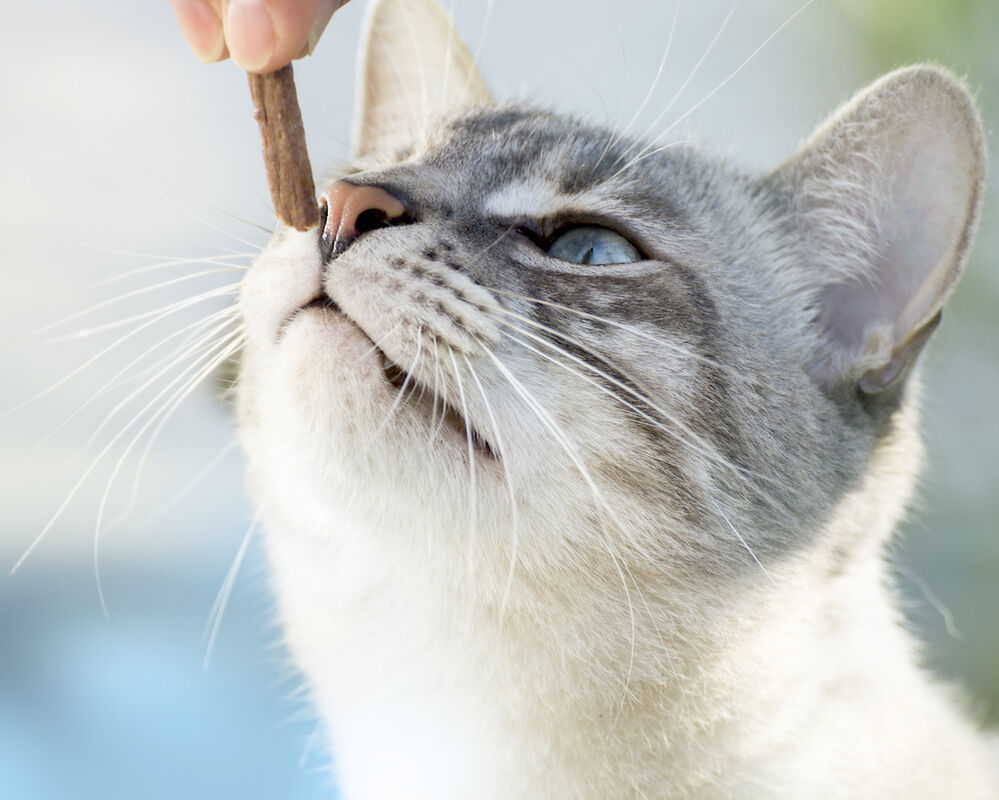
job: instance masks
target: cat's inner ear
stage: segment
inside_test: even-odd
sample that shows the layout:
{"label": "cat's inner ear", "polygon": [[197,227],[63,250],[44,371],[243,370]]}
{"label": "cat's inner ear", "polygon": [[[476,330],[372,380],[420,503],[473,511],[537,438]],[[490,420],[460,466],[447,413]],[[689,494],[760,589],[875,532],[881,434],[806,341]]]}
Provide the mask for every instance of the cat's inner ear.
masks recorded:
{"label": "cat's inner ear", "polygon": [[941,310],[961,273],[977,221],[985,172],[985,154],[981,124],[966,88],[952,75],[934,67],[916,66],[889,74],[861,93],[835,114],[776,175],[791,186],[797,224],[806,235],[806,275],[795,277],[808,287],[818,336],[810,366],[813,376],[827,388],[852,382],[871,395],[898,386],[940,318]]}
{"label": "cat's inner ear", "polygon": [[491,103],[491,96],[471,57],[448,16],[435,0],[374,0],[369,9],[359,71],[359,108],[356,120],[354,155],[359,159],[392,155],[399,149],[421,140],[433,123],[443,116]]}

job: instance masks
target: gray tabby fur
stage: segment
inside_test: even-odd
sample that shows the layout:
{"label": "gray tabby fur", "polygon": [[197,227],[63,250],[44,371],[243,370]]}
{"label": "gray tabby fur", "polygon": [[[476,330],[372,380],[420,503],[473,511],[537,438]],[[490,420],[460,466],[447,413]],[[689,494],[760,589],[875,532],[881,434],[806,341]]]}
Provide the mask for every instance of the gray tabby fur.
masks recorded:
{"label": "gray tabby fur", "polygon": [[[998,798],[988,744],[922,669],[900,620],[882,554],[910,496],[918,463],[916,358],[963,266],[976,222],[985,167],[980,122],[963,84],[937,67],[915,67],[889,75],[836,114],[789,162],[769,175],[749,175],[690,146],[637,143],[572,119],[527,107],[494,105],[444,15],[429,1],[382,0],[371,11],[365,95],[350,183],[380,185],[402,201],[416,223],[372,231],[325,265],[315,235],[281,230],[248,275],[241,296],[248,343],[240,383],[240,421],[251,486],[268,530],[274,582],[288,640],[329,727],[345,798]],[[582,266],[551,259],[517,228],[557,220],[601,223],[626,234],[648,257],[632,265]],[[388,62],[420,65],[421,104],[414,106],[412,76],[384,73]],[[408,374],[401,389],[389,381],[388,363]]]}

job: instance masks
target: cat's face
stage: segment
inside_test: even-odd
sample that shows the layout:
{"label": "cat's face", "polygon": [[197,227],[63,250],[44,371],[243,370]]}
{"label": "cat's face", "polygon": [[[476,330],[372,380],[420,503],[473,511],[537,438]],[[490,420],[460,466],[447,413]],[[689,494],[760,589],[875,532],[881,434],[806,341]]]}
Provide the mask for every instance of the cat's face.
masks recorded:
{"label": "cat's face", "polygon": [[[487,539],[508,539],[515,519],[527,535],[572,548],[599,545],[604,529],[626,527],[638,547],[671,550],[669,530],[681,549],[738,563],[752,558],[728,530],[721,543],[696,540],[717,535],[725,523],[713,503],[732,509],[747,501],[736,522],[764,552],[772,547],[758,532],[769,524],[771,537],[782,544],[821,515],[825,488],[855,477],[837,462],[835,447],[848,436],[825,431],[836,412],[806,377],[794,334],[787,331],[775,274],[787,235],[767,228],[768,208],[754,199],[751,182],[680,146],[630,164],[642,151],[611,134],[554,116],[516,109],[476,112],[445,125],[425,150],[396,165],[349,175],[350,184],[380,186],[402,201],[412,221],[365,233],[324,265],[319,241],[301,242],[291,232],[258,264],[246,285],[244,302],[253,335],[242,397],[249,426],[279,432],[288,459],[278,468],[334,509],[354,502],[396,528],[420,521],[470,537],[477,528]],[[611,230],[633,243],[632,261],[614,264],[574,264],[573,237],[621,246]],[[281,308],[279,314],[253,314],[257,303]],[[789,424],[804,433],[787,442],[784,431]],[[309,302],[327,296],[333,307]]]}
{"label": "cat's face", "polygon": [[[960,88],[929,70],[897,79],[847,112],[789,165],[770,176],[748,177],[682,143],[637,142],[562,117],[518,107],[449,102],[407,128],[379,131],[385,98],[370,101],[357,163],[342,180],[383,190],[406,208],[398,223],[366,231],[335,256],[316,233],[280,232],[247,276],[241,302],[247,325],[247,348],[239,392],[243,435],[258,501],[320,537],[344,524],[462,558],[473,550],[498,563],[544,568],[599,553],[676,578],[695,570],[718,576],[757,570],[790,550],[812,545],[842,498],[861,485],[877,446],[891,438],[909,367],[959,269],[976,209],[978,140],[945,144],[933,163],[957,171],[949,205],[942,212],[921,206],[925,180],[914,163],[928,156],[896,124],[880,125],[875,109],[904,104],[907,92],[930,91],[930,105],[960,107]],[[921,263],[893,256],[915,223],[930,231]],[[858,161],[882,159],[870,178],[856,174]],[[855,135],[866,124],[870,140]]]}

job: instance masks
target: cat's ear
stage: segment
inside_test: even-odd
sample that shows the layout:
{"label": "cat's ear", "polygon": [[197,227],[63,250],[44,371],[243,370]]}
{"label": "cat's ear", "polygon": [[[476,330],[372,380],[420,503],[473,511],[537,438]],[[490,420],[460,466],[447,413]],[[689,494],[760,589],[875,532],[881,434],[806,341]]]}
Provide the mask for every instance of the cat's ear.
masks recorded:
{"label": "cat's ear", "polygon": [[809,365],[814,377],[827,388],[851,382],[870,395],[897,388],[940,318],[941,310],[962,271],[977,222],[986,167],[983,131],[972,99],[962,83],[946,71],[930,66],[915,66],[891,73],[867,88],[833,115],[776,174],[792,190],[796,221],[806,235],[807,276],[800,276],[809,287],[819,342]]}
{"label": "cat's ear", "polygon": [[421,137],[429,124],[443,115],[491,103],[491,96],[476,68],[472,58],[447,15],[435,0],[374,0],[369,7],[359,72],[359,110],[357,115],[354,148],[355,158],[365,158],[382,153],[389,154]]}

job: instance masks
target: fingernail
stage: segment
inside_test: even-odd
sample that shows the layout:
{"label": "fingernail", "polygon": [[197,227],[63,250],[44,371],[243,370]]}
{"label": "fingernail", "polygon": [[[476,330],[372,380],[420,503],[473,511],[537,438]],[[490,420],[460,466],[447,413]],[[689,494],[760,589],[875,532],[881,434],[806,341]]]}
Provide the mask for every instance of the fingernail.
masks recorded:
{"label": "fingernail", "polygon": [[248,71],[257,71],[266,67],[272,58],[276,44],[276,35],[274,25],[269,11],[263,0],[230,0],[226,13],[225,30],[230,56],[240,67]]}
{"label": "fingernail", "polygon": [[344,4],[345,0],[321,0],[318,9],[316,19],[310,31],[309,38],[306,44],[305,49],[307,55],[312,55],[319,40],[326,28],[333,14],[338,8]]}
{"label": "fingernail", "polygon": [[211,63],[221,59],[225,46],[222,22],[215,10],[202,0],[170,0],[171,7],[189,45],[197,58],[204,63]]}

